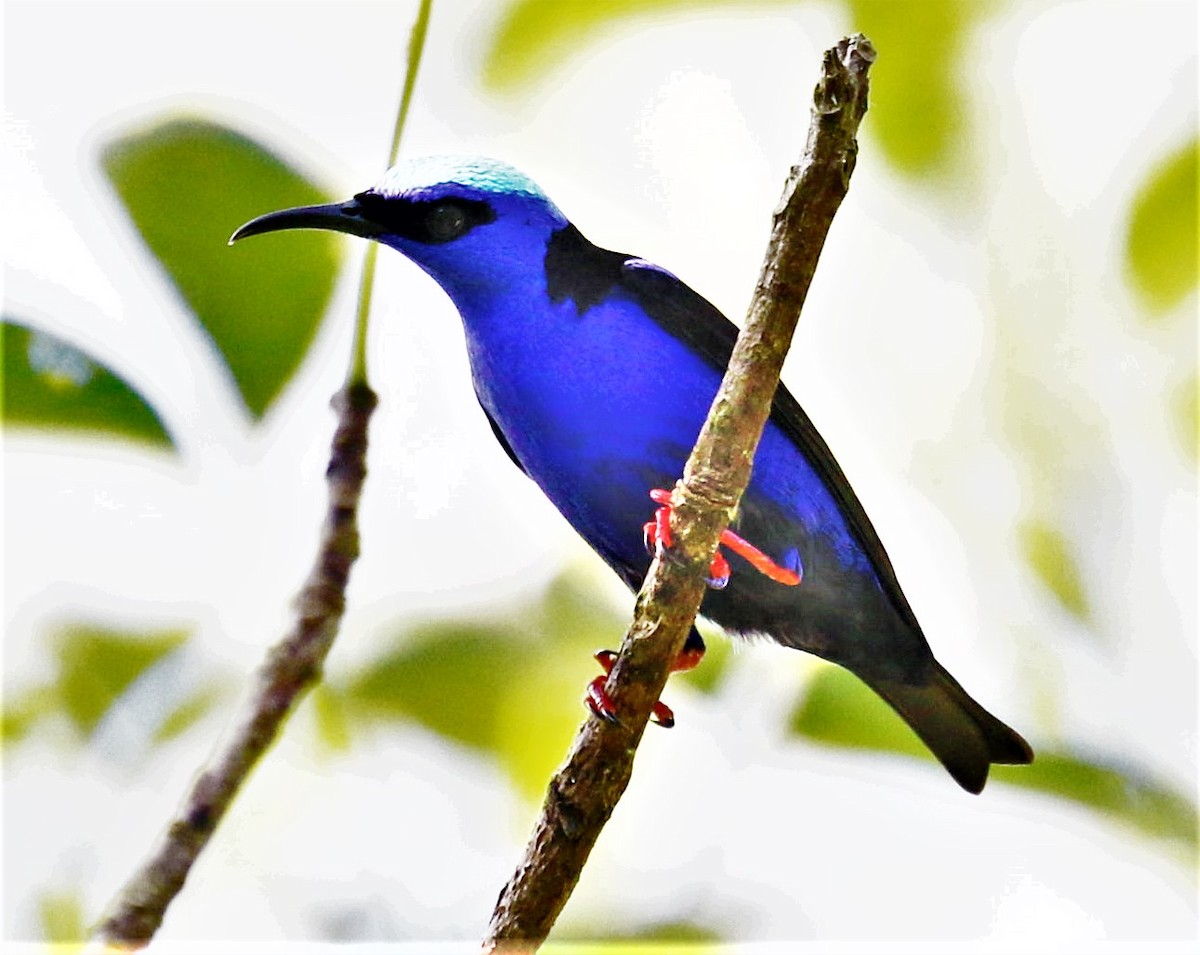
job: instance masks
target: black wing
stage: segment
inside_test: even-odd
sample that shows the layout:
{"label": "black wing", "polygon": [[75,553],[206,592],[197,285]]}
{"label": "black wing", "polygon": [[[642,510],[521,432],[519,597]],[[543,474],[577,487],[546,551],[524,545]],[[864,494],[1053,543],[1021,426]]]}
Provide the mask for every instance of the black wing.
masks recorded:
{"label": "black wing", "polygon": [[509,458],[521,471],[527,475],[526,470],[517,457],[512,447],[500,428],[498,424],[488,411],[480,401],[480,406],[488,422],[495,437]]}
{"label": "black wing", "polygon": [[[669,333],[700,354],[722,373],[727,367],[739,330],[717,308],[670,273],[635,257],[624,262],[617,286],[631,296],[653,320]],[[781,383],[774,396],[771,418],[798,447],[834,497],[859,544],[868,557],[887,594],[902,617],[920,633],[920,627],[901,588],[890,560],[869,518],[829,448],[797,401]]]}

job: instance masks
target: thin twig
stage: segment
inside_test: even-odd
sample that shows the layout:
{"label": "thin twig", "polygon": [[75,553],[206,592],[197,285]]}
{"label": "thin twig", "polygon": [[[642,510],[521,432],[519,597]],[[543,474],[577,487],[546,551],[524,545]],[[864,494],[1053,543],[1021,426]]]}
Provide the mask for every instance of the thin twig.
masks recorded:
{"label": "thin twig", "polygon": [[291,632],[272,647],[260,667],[245,713],[208,765],[201,771],[158,846],[122,887],[93,933],[93,941],[134,950],[148,943],[160,926],[168,906],[182,888],[190,870],[254,766],[276,738],[298,699],[317,681],[344,612],[346,583],[359,551],[357,508],[366,471],[367,426],[377,401],[369,386],[356,384],[337,392],[332,402],[339,415],[327,475],[329,504],[317,558],[296,601],[297,619]]}
{"label": "thin twig", "polygon": [[[395,120],[388,156],[387,169],[396,164],[403,133],[414,94],[416,81],[422,59],[433,0],[422,0],[410,32],[405,79]],[[347,381],[349,385],[367,382],[367,350],[368,328],[379,244],[370,241],[365,249],[358,297],[352,355]]]}
{"label": "thin twig", "polygon": [[[268,650],[240,720],[198,776],[156,848],[120,889],[91,933],[91,945],[128,950],[144,947],[159,929],[168,906],[180,892],[191,869],[255,765],[282,730],[293,707],[318,680],[344,614],[346,585],[359,551],[357,510],[365,477],[368,424],[378,400],[367,380],[365,345],[373,282],[375,245],[369,245],[361,276],[355,335],[347,381],[331,402],[338,415],[327,471],[328,507],[315,562],[295,603],[297,619],[291,631]],[[395,162],[424,47],[432,0],[422,0],[410,34],[407,71],[389,152],[389,166]]]}
{"label": "thin twig", "polygon": [[782,365],[832,219],[846,192],[857,154],[856,131],[867,106],[868,72],[876,52],[861,34],[845,39],[824,54],[822,78],[815,89],[807,144],[800,164],[792,169],[774,216],[772,234],[745,327],[738,340],[717,397],[674,494],[672,560],[655,560],[638,597],[634,617],[606,687],[622,719],[619,726],[591,717],[582,726],[563,765],[550,782],[542,810],[520,864],[500,894],[483,945],[485,952],[533,952],[543,942],[576,884],[589,853],[630,779],[635,753],[653,705],[661,694],[672,662],[682,648],[704,594],[707,564],[749,481],[754,452],[769,412]]}

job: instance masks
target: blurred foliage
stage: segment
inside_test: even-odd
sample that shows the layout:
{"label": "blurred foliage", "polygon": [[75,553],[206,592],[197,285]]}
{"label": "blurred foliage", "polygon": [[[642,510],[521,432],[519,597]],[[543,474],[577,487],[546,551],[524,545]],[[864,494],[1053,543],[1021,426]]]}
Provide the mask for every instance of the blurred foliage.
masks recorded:
{"label": "blurred foliage", "polygon": [[312,704],[318,741],[332,752],[346,752],[350,750],[353,740],[343,694],[334,690],[328,682],[323,681],[317,683],[308,694]]}
{"label": "blurred foliage", "polygon": [[183,734],[202,718],[214,709],[217,704],[229,697],[231,687],[221,682],[210,680],[182,699],[167,715],[153,733],[152,742],[157,745],[169,742]]}
{"label": "blurred foliage", "polygon": [[528,685],[522,676],[533,648],[524,646],[521,636],[506,626],[493,627],[469,623],[441,623],[423,626],[395,643],[392,650],[371,664],[346,686],[343,699],[347,710],[355,716],[385,720],[414,719],[438,734],[473,747],[492,750],[497,742],[498,706],[508,687],[517,682]]}
{"label": "blurred foliage", "polygon": [[910,727],[879,697],[865,684],[846,670],[832,665],[825,665],[818,668],[810,679],[800,702],[790,718],[790,731],[804,737],[843,747],[873,750],[933,758]]}
{"label": "blurred foliage", "polygon": [[34,727],[45,719],[54,715],[61,707],[61,697],[56,686],[40,686],[6,694],[0,716],[0,739],[7,745],[24,739]]}
{"label": "blurred foliage", "polygon": [[[1071,754],[1036,747],[1035,761],[1028,767],[993,766],[992,779],[1080,803],[1133,826],[1146,835],[1167,840],[1193,856],[1198,849],[1197,808],[1188,797],[1130,767],[1116,767],[1101,760],[1083,759]],[[934,763],[934,758],[900,717],[868,687],[846,670],[830,665],[818,669],[791,718],[791,731],[806,738],[843,747],[915,756]]]}
{"label": "blurred foliage", "polygon": [[[90,736],[124,692],[151,667],[184,644],[189,634],[183,630],[158,630],[135,634],[87,624],[71,623],[51,633],[49,642],[54,664],[55,676],[51,683],[8,695],[3,708],[3,738],[6,743],[18,742],[38,723],[48,717],[63,716],[81,737]],[[180,731],[215,702],[215,695],[210,693],[206,699],[192,698],[178,705],[158,732],[168,738]]]}
{"label": "blurred foliage", "polygon": [[1106,765],[1103,759],[1083,759],[1073,755],[1055,751],[1039,751],[1033,764],[1027,767],[995,766],[992,771],[993,779],[1071,800],[1108,814],[1134,826],[1147,835],[1173,842],[1193,857],[1200,842],[1197,827],[1197,808],[1188,797],[1148,778],[1136,768]]}
{"label": "blurred foliage", "polygon": [[[596,648],[617,645],[626,623],[624,617],[591,595],[585,579],[568,572],[553,583],[541,598],[513,608],[491,620],[442,621],[394,634],[389,649],[346,679],[317,689],[314,700],[322,742],[341,750],[351,747],[356,727],[410,720],[440,735],[493,756],[526,799],[538,801],[585,714],[581,702],[584,686],[598,671],[589,654]],[[1063,754],[1041,751],[1033,767],[993,768],[993,778],[1081,803],[1130,823],[1146,833],[1195,848],[1194,809],[1186,798],[1133,772]],[[847,671],[830,666],[818,668],[792,718],[790,730],[804,737],[844,747],[909,755],[933,762],[933,758],[909,727],[873,692]],[[668,687],[683,679],[711,693],[733,660],[728,639],[718,636],[708,640],[709,654],[695,673],[676,676]]]}
{"label": "blurred foliage", "polygon": [[1200,462],[1200,378],[1195,374],[1191,374],[1177,389],[1172,401],[1173,409],[1172,417],[1184,451],[1193,462]]}
{"label": "blurred foliage", "polygon": [[42,928],[44,941],[56,945],[67,945],[80,942],[87,937],[87,923],[82,900],[78,892],[59,892],[43,891],[38,898],[39,920]]}
{"label": "blurred foliage", "polygon": [[1196,287],[1200,260],[1197,235],[1198,178],[1200,173],[1200,140],[1194,140],[1158,163],[1138,191],[1131,208],[1126,239],[1126,267],[1131,283],[1145,306],[1156,317],[1170,310]]}
{"label": "blurred foliage", "polygon": [[1057,251],[1052,249],[1037,256],[1031,278],[1000,275],[991,288],[996,357],[984,367],[992,383],[987,414],[997,416],[1008,444],[1006,458],[1021,486],[1020,512],[1010,529],[1024,569],[1067,612],[1088,625],[1085,632],[1102,640],[1106,623],[1095,616],[1084,550],[1088,537],[1084,501],[1110,497],[1117,491],[1112,422],[1105,417],[1102,398],[1062,354],[1070,329],[1071,295]]}
{"label": "blurred foliage", "polygon": [[[609,0],[599,3],[589,0],[514,0],[507,5],[484,52],[481,67],[481,79],[484,87],[506,94],[516,94],[545,79],[552,71],[580,55],[583,48],[604,36],[606,27],[619,27],[624,20],[729,6],[729,0]],[[779,6],[791,0],[755,0],[754,6]]]}
{"label": "blurred foliage", "polygon": [[189,634],[181,630],[158,631],[136,636],[98,626],[73,624],[60,629],[53,641],[58,672],[57,685],[65,711],[80,732],[86,735],[92,732],[117,698],[144,672],[166,655],[183,644]]}
{"label": "blurred foliage", "polygon": [[[521,793],[537,801],[585,715],[581,700],[587,683],[601,671],[591,656],[594,650],[618,645],[629,620],[594,595],[583,577],[567,572],[554,581],[540,598],[518,606],[492,620],[443,621],[394,634],[386,652],[341,683],[328,685],[317,697],[317,719],[323,741],[332,747],[345,746],[356,722],[413,721],[462,744],[493,754]],[[724,638],[710,643],[710,657],[686,678],[702,690],[711,690],[724,671],[729,653]]]}
{"label": "blurred foliage", "polygon": [[298,368],[314,336],[329,299],[341,260],[339,240],[333,233],[282,234],[228,248],[229,237],[237,227],[257,215],[283,208],[331,201],[331,197],[256,142],[224,126],[204,119],[167,119],[114,140],[103,152],[102,165],[140,234],[216,346],[253,417],[261,417]]}
{"label": "blurred foliage", "polygon": [[995,4],[990,0],[968,2],[930,2],[926,0],[845,0],[850,17],[849,30],[866,34],[882,54],[872,71],[870,118],[863,128],[879,142],[886,157],[899,172],[944,177],[955,170],[965,144],[970,142],[971,121],[963,93],[962,56],[971,33],[981,20],[993,12]]}
{"label": "blurred foliage", "polygon": [[49,333],[33,330],[10,318],[3,320],[3,420],[5,425],[53,431],[64,431],[120,438],[156,447],[174,449],[174,444],[157,413],[127,382],[90,356]]}
{"label": "blurred foliage", "polygon": [[673,921],[653,924],[631,936],[614,938],[612,925],[560,929],[555,928],[554,937],[538,950],[548,955],[622,955],[711,955],[726,950],[721,944],[721,936],[708,927],[685,921]]}
{"label": "blurred foliage", "polygon": [[[531,801],[538,801],[584,715],[580,699],[586,683],[598,673],[589,652],[618,643],[627,620],[593,596],[585,578],[567,571],[538,598],[488,620],[445,621],[394,634],[389,650],[343,682],[318,689],[315,707],[323,741],[340,749],[351,745],[356,725],[409,719],[457,742],[491,754],[503,766],[516,788]],[[1130,768],[1040,748],[1031,767],[992,767],[993,779],[1077,802],[1193,853],[1197,849],[1196,811],[1190,799]],[[873,691],[846,670],[830,665],[817,668],[790,720],[790,731],[807,739],[848,748],[905,755],[937,763],[912,730]],[[730,640],[710,632],[706,659],[695,672],[675,676],[667,689],[682,680],[709,694],[733,664]]]}
{"label": "blurred foliage", "polygon": [[549,587],[542,600],[517,607],[497,621],[438,622],[392,636],[390,649],[343,684],[328,688],[340,700],[351,728],[354,720],[379,721],[409,719],[462,744],[494,754],[520,792],[537,800],[584,714],[580,702],[584,686],[597,672],[590,651],[619,640],[622,630],[610,610],[591,600],[565,577]]}
{"label": "blurred foliage", "polygon": [[[961,90],[961,56],[974,27],[994,10],[994,0],[937,3],[926,0],[844,0],[850,32],[863,32],[884,52],[875,68],[870,121],[865,127],[897,170],[910,175],[946,175],[961,167],[955,162],[970,137],[969,117]],[[501,94],[515,95],[546,79],[556,68],[581,56],[585,49],[629,20],[698,13],[713,9],[747,9],[798,8],[801,0],[610,0],[512,0],[502,14],[484,53],[480,72],[484,86]],[[794,82],[786,71],[791,64],[779,64],[781,82]]]}
{"label": "blurred foliage", "polygon": [[1021,550],[1028,566],[1065,609],[1081,620],[1088,620],[1090,612],[1082,575],[1075,558],[1073,545],[1060,530],[1039,520],[1026,520],[1017,525],[1017,533]]}

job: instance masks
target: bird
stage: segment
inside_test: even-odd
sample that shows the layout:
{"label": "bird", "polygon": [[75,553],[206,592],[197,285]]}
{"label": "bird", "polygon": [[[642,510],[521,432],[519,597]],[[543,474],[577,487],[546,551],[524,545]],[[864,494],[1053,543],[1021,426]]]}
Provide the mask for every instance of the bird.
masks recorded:
{"label": "bird", "polygon": [[[714,306],[668,270],[632,255],[607,250],[591,243],[530,177],[507,163],[480,156],[434,156],[408,159],[391,167],[375,185],[345,202],[272,211],[239,227],[229,242],[292,228],[330,230],[375,241],[402,253],[441,286],[461,316],[475,395],[503,451],[542,491],[576,531],[632,591],[639,589],[654,553],[669,548],[669,489],[680,476],[727,366],[739,330]],[[981,793],[992,764],[1029,764],[1034,752],[1021,736],[975,701],[935,658],[875,529],[833,454],[795,398],[780,384],[755,455],[750,482],[716,556],[700,613],[733,636],[766,638],[838,664],[857,676],[896,711],[964,790]],[[704,641],[693,625],[675,669],[694,667],[704,653]],[[598,715],[617,720],[599,677],[588,690],[589,704]],[[596,657],[607,672],[616,656],[604,650]],[[670,712],[660,703],[659,721],[670,724]]]}

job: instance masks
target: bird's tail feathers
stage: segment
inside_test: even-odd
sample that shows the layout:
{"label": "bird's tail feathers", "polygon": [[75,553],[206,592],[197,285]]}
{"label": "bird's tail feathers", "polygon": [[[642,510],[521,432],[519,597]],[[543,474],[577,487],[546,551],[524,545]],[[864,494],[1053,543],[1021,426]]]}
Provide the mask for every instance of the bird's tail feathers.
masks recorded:
{"label": "bird's tail feathers", "polygon": [[1026,764],[1033,760],[1033,751],[1022,737],[976,702],[946,670],[934,661],[930,680],[917,685],[886,681],[869,681],[869,685],[904,719],[962,787],[972,793],[978,793],[983,789],[991,763]]}

